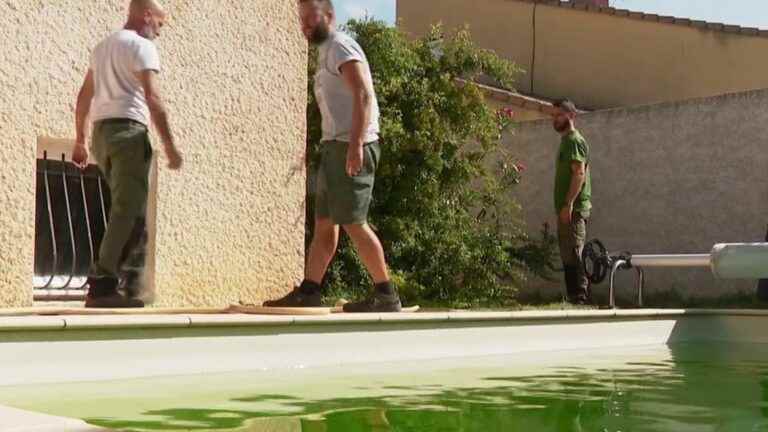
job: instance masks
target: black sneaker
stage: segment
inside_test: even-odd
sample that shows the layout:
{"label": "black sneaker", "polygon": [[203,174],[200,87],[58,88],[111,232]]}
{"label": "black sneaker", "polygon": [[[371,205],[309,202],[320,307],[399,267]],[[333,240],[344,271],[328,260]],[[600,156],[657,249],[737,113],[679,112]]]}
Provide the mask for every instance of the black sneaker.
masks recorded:
{"label": "black sneaker", "polygon": [[343,311],[350,313],[379,313],[400,312],[402,308],[401,300],[396,292],[390,294],[374,293],[365,299],[359,302],[347,303],[343,305]]}
{"label": "black sneaker", "polygon": [[89,293],[86,297],[85,304],[85,308],[102,308],[111,309],[134,308],[142,308],[145,306],[143,301],[139,299],[126,297],[119,293],[116,292],[108,296],[93,296]]}
{"label": "black sneaker", "polygon": [[321,293],[317,291],[308,292],[300,287],[297,287],[285,296],[279,299],[266,301],[261,306],[268,307],[296,307],[300,308],[305,307],[322,307],[322,300]]}
{"label": "black sneaker", "polygon": [[117,291],[118,279],[111,277],[88,277],[88,284],[89,287],[85,302],[85,308],[143,308],[145,304],[141,300],[133,298],[129,298],[122,295]]}

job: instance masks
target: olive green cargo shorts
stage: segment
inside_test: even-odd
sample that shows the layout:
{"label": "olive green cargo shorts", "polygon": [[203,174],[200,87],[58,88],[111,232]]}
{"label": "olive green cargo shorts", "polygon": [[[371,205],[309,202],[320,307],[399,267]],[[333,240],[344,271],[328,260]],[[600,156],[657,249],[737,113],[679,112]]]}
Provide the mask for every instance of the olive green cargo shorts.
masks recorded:
{"label": "olive green cargo shorts", "polygon": [[331,219],[336,225],[357,225],[367,223],[369,209],[372,199],[372,193],[374,186],[376,169],[380,158],[380,147],[378,141],[365,144],[363,149],[364,157],[362,169],[358,175],[350,177],[346,172],[346,167],[348,143],[339,141],[328,141],[321,144],[321,160],[319,169],[316,196],[316,218]]}

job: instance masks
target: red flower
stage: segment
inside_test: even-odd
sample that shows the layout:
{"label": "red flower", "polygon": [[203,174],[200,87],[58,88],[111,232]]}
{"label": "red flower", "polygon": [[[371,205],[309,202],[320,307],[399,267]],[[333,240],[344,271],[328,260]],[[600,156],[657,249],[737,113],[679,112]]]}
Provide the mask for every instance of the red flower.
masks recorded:
{"label": "red flower", "polygon": [[503,119],[511,119],[514,117],[515,113],[510,107],[504,107],[506,108],[502,108],[497,111],[497,116]]}

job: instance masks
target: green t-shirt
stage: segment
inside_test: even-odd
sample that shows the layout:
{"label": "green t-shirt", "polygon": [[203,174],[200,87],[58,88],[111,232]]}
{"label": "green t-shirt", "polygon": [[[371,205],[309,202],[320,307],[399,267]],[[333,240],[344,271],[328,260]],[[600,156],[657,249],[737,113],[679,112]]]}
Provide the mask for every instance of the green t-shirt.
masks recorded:
{"label": "green t-shirt", "polygon": [[562,138],[556,163],[556,168],[554,198],[555,208],[558,213],[565,205],[572,177],[572,170],[571,166],[572,162],[576,161],[585,163],[586,167],[586,177],[580,193],[574,202],[574,211],[589,211],[591,208],[591,178],[589,166],[590,162],[589,145],[581,134],[576,130]]}

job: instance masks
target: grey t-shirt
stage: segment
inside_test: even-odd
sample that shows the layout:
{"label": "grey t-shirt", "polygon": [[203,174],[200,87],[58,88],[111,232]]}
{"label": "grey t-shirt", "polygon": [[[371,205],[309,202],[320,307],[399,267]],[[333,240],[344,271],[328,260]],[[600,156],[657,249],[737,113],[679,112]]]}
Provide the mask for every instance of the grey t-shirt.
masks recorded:
{"label": "grey t-shirt", "polygon": [[[340,32],[334,32],[329,37],[319,48],[318,67],[315,77],[315,94],[322,116],[322,141],[340,141],[349,142],[353,118],[353,95],[341,75],[340,67],[349,61],[357,61],[363,64],[370,83],[372,82],[370,69],[364,52],[357,42],[349,36]],[[379,108],[374,89],[370,89],[373,95],[372,111],[369,124],[366,129],[364,142],[369,143],[378,140],[379,128]]]}

